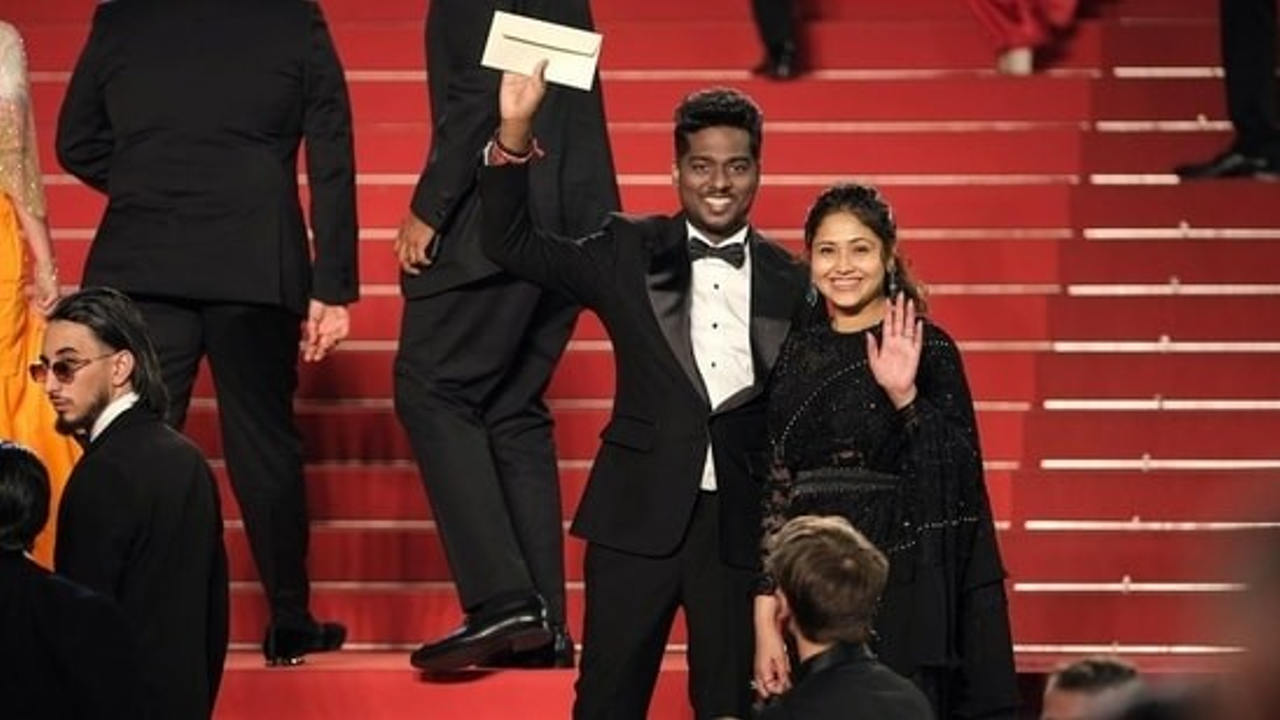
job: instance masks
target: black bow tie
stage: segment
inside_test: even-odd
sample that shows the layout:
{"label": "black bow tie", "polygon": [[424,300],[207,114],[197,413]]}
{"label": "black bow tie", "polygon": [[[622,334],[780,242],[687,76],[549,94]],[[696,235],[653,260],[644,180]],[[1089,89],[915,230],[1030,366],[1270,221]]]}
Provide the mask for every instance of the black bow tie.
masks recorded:
{"label": "black bow tie", "polygon": [[697,238],[690,238],[688,244],[691,261],[707,258],[717,258],[724,261],[736,268],[741,268],[745,261],[745,243],[738,242],[713,246]]}

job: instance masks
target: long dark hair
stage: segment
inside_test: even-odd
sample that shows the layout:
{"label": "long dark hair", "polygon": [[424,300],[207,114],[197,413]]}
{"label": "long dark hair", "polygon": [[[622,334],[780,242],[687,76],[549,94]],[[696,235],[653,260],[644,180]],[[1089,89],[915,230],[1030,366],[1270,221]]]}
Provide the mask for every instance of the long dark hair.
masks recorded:
{"label": "long dark hair", "polygon": [[826,217],[838,212],[846,212],[854,216],[882,240],[882,259],[886,266],[885,287],[887,295],[889,290],[900,290],[915,303],[916,312],[927,313],[927,301],[924,287],[913,277],[904,259],[898,251],[897,228],[892,209],[878,189],[872,186],[852,183],[834,185],[818,196],[808,213],[804,227],[804,239],[806,251],[811,251],[814,237],[819,226]]}
{"label": "long dark hair", "polygon": [[0,550],[30,550],[37,536],[46,524],[50,500],[50,485],[46,469],[39,459],[31,450],[11,442],[0,440]]}
{"label": "long dark hair", "polygon": [[139,404],[165,419],[168,408],[168,394],[162,378],[159,362],[142,317],[134,303],[123,293],[108,287],[94,287],[81,290],[62,299],[49,316],[49,321],[65,321],[87,326],[98,340],[115,351],[127,350],[134,356],[134,366],[130,376],[133,391],[139,395]]}

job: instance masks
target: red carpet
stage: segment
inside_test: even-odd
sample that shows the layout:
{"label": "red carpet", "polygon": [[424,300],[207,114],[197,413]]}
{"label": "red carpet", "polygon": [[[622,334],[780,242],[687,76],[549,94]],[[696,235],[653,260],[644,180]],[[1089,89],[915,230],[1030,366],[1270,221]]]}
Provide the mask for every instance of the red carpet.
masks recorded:
{"label": "red carpet", "polygon": [[[1231,650],[1214,626],[1236,592],[1228,561],[1256,533],[1277,531],[1274,483],[1280,457],[1280,205],[1275,184],[1248,181],[1177,185],[1170,166],[1209,156],[1230,141],[1217,66],[1216,4],[1205,0],[1112,0],[1098,2],[1046,73],[1022,80],[994,76],[988,43],[960,0],[810,1],[810,41],[818,73],[794,84],[774,84],[747,75],[760,50],[740,0],[594,0],[595,15],[604,33],[605,97],[627,211],[670,211],[670,111],[683,93],[710,84],[731,84],[749,91],[766,109],[765,184],[755,215],[756,224],[796,249],[803,211],[821,186],[853,176],[879,183],[894,203],[914,269],[932,286],[935,316],[961,343],[975,397],[1010,586],[1019,667],[1031,673],[1083,652],[1116,649],[1152,670],[1210,671],[1221,667]],[[303,370],[299,421],[307,441],[315,610],[350,624],[353,645],[377,651],[316,658],[302,669],[264,670],[253,653],[233,653],[217,717],[565,718],[572,698],[572,673],[504,673],[425,683],[409,669],[404,649],[445,630],[459,619],[448,574],[408,448],[391,408],[391,362],[401,309],[389,244],[430,141],[421,53],[423,0],[327,0],[324,4],[348,72],[356,119],[364,299],[354,310],[354,337],[332,361]],[[65,277],[76,279],[104,201],[59,170],[50,147],[58,106],[95,2],[91,0],[41,0],[4,11],[27,36],[54,232]],[[587,313],[552,385],[567,518],[579,496],[613,394],[612,358],[598,321]],[[266,616],[233,500],[224,493],[234,584],[233,642],[253,648]],[[652,717],[687,718],[682,627],[676,627]],[[189,431],[214,459],[221,457],[211,385],[202,377]],[[580,633],[582,544],[572,539],[566,548],[575,631]]]}

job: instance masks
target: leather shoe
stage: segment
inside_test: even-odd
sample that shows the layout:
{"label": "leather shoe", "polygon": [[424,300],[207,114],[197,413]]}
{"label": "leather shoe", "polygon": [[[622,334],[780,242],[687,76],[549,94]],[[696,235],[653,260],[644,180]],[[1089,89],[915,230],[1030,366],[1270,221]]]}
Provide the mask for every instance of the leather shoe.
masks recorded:
{"label": "leather shoe", "polygon": [[468,614],[462,626],[441,640],[423,645],[411,655],[411,665],[426,672],[448,672],[486,663],[492,658],[503,653],[520,653],[546,645],[554,639],[545,619],[545,606],[539,597],[535,596],[507,603],[497,608],[482,608],[476,612]]}
{"label": "leather shoe", "polygon": [[302,628],[288,627],[272,623],[267,629],[263,644],[263,653],[268,666],[292,666],[302,664],[304,660],[303,656],[308,653],[332,651],[340,649],[345,641],[347,631],[343,624],[332,622],[324,622]]}
{"label": "leather shoe", "polygon": [[1239,177],[1254,177],[1273,179],[1280,173],[1280,165],[1264,156],[1252,155],[1231,149],[1206,162],[1180,165],[1175,168],[1175,173],[1184,180]]}
{"label": "leather shoe", "polygon": [[569,669],[575,667],[575,649],[574,644],[566,628],[562,627],[552,627],[552,640],[543,646],[520,652],[509,652],[498,654],[484,663],[485,668],[502,669]]}
{"label": "leather shoe", "polygon": [[776,46],[770,47],[764,60],[754,69],[755,73],[769,77],[776,80],[790,80],[796,78],[800,73],[797,48],[793,43],[786,43]]}

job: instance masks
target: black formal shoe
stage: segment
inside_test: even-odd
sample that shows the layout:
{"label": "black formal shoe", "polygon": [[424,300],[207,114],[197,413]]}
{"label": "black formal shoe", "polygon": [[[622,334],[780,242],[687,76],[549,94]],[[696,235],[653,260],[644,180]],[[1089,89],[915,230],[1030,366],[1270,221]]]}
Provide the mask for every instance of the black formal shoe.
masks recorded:
{"label": "black formal shoe", "polygon": [[566,628],[562,627],[552,627],[552,640],[543,646],[520,652],[507,652],[495,656],[484,663],[484,667],[496,669],[566,669],[575,667],[575,649],[574,644]]}
{"label": "black formal shoe", "polygon": [[1180,165],[1175,168],[1175,173],[1184,180],[1241,177],[1255,177],[1274,180],[1280,172],[1280,165],[1263,156],[1248,154],[1231,149],[1206,162]]}
{"label": "black formal shoe", "polygon": [[797,48],[793,43],[786,43],[769,48],[765,58],[754,70],[755,74],[763,75],[776,80],[788,80],[796,78],[800,73]]}
{"label": "black formal shoe", "polygon": [[263,644],[263,653],[268,666],[288,666],[299,665],[304,661],[303,656],[309,653],[332,651],[340,649],[345,641],[347,630],[342,624],[331,622],[313,623],[310,627],[296,628],[273,624],[268,627]]}
{"label": "black formal shoe", "polygon": [[426,672],[449,672],[487,663],[490,659],[504,653],[519,653],[544,646],[553,640],[552,634],[546,622],[544,603],[536,596],[504,604],[497,608],[483,608],[467,616],[462,626],[441,640],[425,644],[411,655],[411,665]]}

